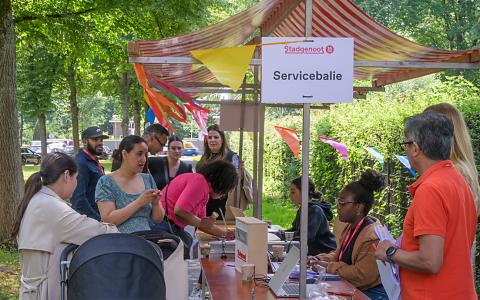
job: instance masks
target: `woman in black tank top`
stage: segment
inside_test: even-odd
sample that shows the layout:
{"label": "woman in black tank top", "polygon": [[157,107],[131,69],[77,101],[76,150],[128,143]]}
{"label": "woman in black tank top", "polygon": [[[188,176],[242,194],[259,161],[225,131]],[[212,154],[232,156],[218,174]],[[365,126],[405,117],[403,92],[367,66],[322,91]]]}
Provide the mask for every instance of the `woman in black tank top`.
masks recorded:
{"label": "woman in black tank top", "polygon": [[[206,163],[217,160],[224,160],[232,163],[238,170],[239,160],[238,155],[230,149],[227,143],[224,132],[220,130],[219,126],[216,124],[207,127],[208,134],[208,138],[204,141],[204,153],[201,158],[197,165],[197,168]],[[218,199],[209,199],[206,210],[207,216],[211,216],[214,211],[219,215],[218,219],[221,219],[222,214],[225,215],[225,207],[228,196],[229,195],[225,195]],[[222,213],[220,213],[221,209]]]}

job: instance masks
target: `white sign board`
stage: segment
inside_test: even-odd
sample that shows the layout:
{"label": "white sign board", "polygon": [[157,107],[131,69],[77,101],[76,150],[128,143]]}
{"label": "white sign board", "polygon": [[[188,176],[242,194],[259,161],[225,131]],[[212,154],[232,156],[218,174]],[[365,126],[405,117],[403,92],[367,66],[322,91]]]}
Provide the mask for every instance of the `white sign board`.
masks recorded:
{"label": "white sign board", "polygon": [[[261,87],[263,103],[321,103],[352,102],[353,96],[353,38],[303,38],[308,41],[285,44],[266,45],[262,47],[262,78]],[[262,37],[262,44],[279,42],[302,41],[302,37]]]}

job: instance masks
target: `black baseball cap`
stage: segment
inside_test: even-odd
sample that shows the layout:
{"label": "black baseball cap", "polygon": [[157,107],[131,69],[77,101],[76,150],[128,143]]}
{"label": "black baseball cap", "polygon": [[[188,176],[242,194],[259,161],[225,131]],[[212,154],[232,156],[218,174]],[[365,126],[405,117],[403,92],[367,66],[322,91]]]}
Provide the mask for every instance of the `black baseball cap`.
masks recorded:
{"label": "black baseball cap", "polygon": [[95,138],[101,137],[104,139],[108,138],[110,136],[103,134],[103,130],[96,126],[93,126],[86,129],[82,132],[81,137],[82,139]]}

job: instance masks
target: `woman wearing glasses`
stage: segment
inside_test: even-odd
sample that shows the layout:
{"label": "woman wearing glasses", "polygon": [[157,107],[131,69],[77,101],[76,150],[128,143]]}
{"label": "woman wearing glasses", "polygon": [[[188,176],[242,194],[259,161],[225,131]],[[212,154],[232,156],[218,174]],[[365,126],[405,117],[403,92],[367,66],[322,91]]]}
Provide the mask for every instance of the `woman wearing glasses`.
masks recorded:
{"label": "woman wearing glasses", "polygon": [[368,215],[375,201],[374,196],[374,192],[378,192],[385,187],[386,183],[385,177],[381,174],[373,170],[368,170],[362,173],[361,178],[357,181],[353,181],[343,188],[339,195],[337,202],[337,208],[340,221],[344,222],[348,224],[343,231],[339,239],[339,246],[335,251],[328,254],[321,254],[310,258],[310,262],[315,265],[316,264],[326,267],[326,272],[337,274],[359,289],[372,299],[387,300],[388,298],[381,282],[375,258],[375,248],[379,241],[374,229],[376,224],[380,224],[378,220]]}

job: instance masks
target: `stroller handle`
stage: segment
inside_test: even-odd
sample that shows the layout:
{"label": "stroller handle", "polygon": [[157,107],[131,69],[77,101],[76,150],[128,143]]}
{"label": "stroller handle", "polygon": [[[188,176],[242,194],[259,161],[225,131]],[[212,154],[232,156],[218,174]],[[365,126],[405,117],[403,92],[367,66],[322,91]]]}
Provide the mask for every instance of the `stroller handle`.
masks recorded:
{"label": "stroller handle", "polygon": [[70,262],[68,261],[68,257],[71,252],[75,251],[78,247],[78,245],[74,244],[69,244],[64,249],[61,254],[60,259],[60,276],[61,280],[60,284],[61,288],[61,300],[65,300],[65,287],[67,279],[67,271]]}

